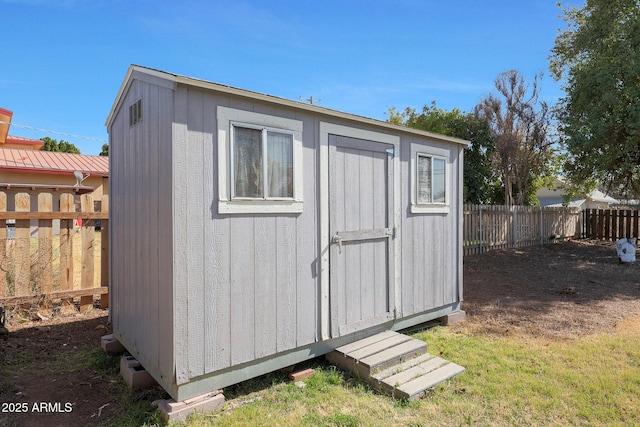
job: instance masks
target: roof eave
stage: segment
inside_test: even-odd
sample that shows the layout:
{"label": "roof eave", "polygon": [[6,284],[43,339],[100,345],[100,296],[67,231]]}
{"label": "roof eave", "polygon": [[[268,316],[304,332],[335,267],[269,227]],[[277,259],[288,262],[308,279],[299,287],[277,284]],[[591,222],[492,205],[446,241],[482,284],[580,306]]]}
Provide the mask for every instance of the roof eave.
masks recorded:
{"label": "roof eave", "polygon": [[175,83],[198,87],[238,96],[280,105],[338,118],[376,126],[399,132],[415,134],[443,141],[467,146],[470,141],[426,131],[411,128],[358,115],[343,112],[274,96],[237,88],[190,77],[183,76],[136,65],[131,65],[120,88],[106,121],[105,126],[109,126],[125,92],[133,73],[137,71],[149,75],[168,80]]}

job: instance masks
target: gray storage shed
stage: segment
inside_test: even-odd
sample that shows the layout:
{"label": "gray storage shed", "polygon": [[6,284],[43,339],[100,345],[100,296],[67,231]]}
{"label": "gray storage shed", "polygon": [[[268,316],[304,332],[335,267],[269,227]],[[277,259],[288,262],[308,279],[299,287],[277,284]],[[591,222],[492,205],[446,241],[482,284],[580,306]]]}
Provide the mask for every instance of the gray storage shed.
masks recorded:
{"label": "gray storage shed", "polygon": [[337,347],[386,329],[398,330],[460,311],[462,296],[462,182],[465,141],[306,104],[138,66],[130,66],[107,119],[110,147],[110,313],[115,336],[177,402],[326,353]]}

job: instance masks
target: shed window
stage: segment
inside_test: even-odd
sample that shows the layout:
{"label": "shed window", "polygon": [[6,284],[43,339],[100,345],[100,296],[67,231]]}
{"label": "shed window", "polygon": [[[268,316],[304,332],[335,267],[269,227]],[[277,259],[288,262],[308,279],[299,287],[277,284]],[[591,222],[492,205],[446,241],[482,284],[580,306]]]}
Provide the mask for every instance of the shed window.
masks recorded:
{"label": "shed window", "polygon": [[418,204],[446,204],[446,187],[445,160],[440,158],[433,157],[422,154],[417,154],[416,163],[416,200]]}
{"label": "shed window", "polygon": [[233,198],[262,199],[282,199],[293,198],[293,133],[275,129],[250,127],[243,124],[232,124],[233,144]]}
{"label": "shed window", "polygon": [[303,148],[302,144],[303,122],[297,119],[217,106],[218,147],[218,214],[268,214],[299,213],[303,212]]}

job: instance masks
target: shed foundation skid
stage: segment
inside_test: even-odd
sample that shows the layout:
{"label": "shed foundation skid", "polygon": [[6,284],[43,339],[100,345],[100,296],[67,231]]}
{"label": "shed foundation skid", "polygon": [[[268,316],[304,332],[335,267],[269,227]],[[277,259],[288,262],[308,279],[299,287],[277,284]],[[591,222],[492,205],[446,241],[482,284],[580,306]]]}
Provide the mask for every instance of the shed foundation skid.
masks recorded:
{"label": "shed foundation skid", "polygon": [[350,370],[370,383],[380,391],[391,394],[398,398],[414,399],[423,397],[426,390],[430,389],[456,375],[465,371],[464,367],[427,353],[427,347],[424,342],[396,332],[386,331],[359,341],[343,346],[326,355],[328,361],[344,369]]}

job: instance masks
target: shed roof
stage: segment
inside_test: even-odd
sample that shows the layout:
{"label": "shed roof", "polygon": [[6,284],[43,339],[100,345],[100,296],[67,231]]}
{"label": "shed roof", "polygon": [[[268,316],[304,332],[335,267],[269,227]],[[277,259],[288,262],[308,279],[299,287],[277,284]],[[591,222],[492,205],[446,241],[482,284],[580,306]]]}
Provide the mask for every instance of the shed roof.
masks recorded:
{"label": "shed roof", "polygon": [[183,84],[203,88],[220,92],[273,103],[280,105],[313,112],[321,114],[386,128],[402,132],[416,134],[453,143],[468,145],[469,141],[457,138],[398,125],[391,123],[326,108],[315,105],[290,100],[247,90],[171,73],[137,65],[131,65],[129,68],[105,123],[107,128],[112,121],[133,74],[137,72],[178,84]]}
{"label": "shed roof", "polygon": [[72,173],[75,171],[79,171],[93,175],[107,177],[109,170],[108,157],[44,151],[25,149],[18,149],[0,148],[0,170],[9,170],[25,172],[35,172],[55,174],[60,173]]}

